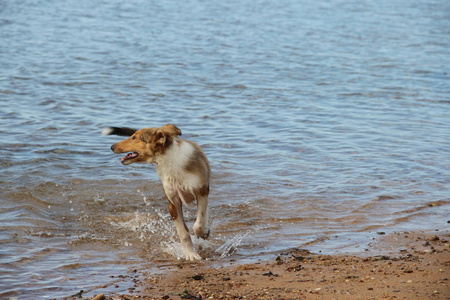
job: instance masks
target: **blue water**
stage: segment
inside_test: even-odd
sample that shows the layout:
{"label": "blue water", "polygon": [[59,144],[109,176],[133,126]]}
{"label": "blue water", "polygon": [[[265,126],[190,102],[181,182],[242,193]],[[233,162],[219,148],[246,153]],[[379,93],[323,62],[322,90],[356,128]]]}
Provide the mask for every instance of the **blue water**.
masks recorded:
{"label": "blue water", "polygon": [[[450,159],[450,5],[448,1],[225,1],[39,1],[0,1],[0,202],[0,297],[39,298],[62,298],[84,289],[87,295],[126,291],[130,284],[120,281],[118,289],[112,277],[134,270],[158,272],[157,265],[175,262],[182,256],[156,172],[152,166],[124,166],[108,147],[122,138],[99,135],[104,126],[155,127],[174,122],[183,131],[183,137],[201,144],[210,161],[213,173],[211,197],[212,233],[209,242],[194,241],[202,246],[201,254],[213,264],[226,259],[251,260],[296,246],[326,253],[363,251],[377,231],[446,230],[450,207],[449,179]],[[187,211],[191,225],[196,213]]]}

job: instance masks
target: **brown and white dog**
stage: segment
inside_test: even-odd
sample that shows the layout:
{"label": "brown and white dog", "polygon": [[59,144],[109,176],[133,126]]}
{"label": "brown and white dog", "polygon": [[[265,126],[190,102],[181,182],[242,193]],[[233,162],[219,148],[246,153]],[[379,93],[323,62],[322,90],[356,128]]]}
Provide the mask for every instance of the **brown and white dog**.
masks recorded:
{"label": "brown and white dog", "polygon": [[138,130],[122,127],[112,127],[106,128],[101,132],[106,135],[121,135],[130,137],[111,146],[113,153],[129,153],[121,159],[121,163],[125,165],[136,163],[154,163],[169,202],[169,210],[176,227],[177,232],[184,249],[187,260],[200,260],[201,256],[195,251],[188,229],[183,218],[182,205],[191,206],[196,199],[197,203],[197,218],[193,228],[196,236],[205,239],[209,236],[209,213],[208,202],[210,171],[210,167],[206,156],[202,150],[196,143],[179,138],[181,130],[172,124],[168,124],[158,128],[146,128]]}

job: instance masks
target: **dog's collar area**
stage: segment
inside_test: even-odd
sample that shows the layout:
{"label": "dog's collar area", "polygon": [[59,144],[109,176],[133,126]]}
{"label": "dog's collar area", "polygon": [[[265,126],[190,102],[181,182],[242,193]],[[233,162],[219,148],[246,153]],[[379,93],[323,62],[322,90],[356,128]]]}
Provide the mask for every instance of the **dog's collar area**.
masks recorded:
{"label": "dog's collar area", "polygon": [[122,158],[121,161],[122,164],[131,159],[138,157],[140,155],[136,152],[132,152],[130,153],[129,153]]}

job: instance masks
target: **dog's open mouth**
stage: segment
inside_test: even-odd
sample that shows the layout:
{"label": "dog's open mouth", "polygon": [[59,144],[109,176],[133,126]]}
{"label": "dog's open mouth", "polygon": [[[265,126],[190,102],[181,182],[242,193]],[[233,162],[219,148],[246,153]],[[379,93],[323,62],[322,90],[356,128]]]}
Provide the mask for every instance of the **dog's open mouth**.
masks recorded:
{"label": "dog's open mouth", "polygon": [[129,160],[135,158],[139,156],[140,155],[136,152],[133,152],[129,153],[121,159],[121,163],[124,164]]}

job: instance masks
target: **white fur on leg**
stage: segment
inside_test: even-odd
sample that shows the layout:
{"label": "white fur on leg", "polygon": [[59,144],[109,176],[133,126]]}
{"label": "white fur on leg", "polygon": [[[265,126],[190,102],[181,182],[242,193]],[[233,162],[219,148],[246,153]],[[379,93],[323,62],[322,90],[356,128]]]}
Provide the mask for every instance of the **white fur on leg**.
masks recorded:
{"label": "white fur on leg", "polygon": [[186,260],[190,261],[201,260],[202,260],[202,258],[197,252],[193,251],[194,252],[189,252],[185,249]]}
{"label": "white fur on leg", "polygon": [[204,198],[198,199],[198,210],[197,217],[196,221],[194,225],[194,232],[196,236],[201,238],[204,239],[208,238],[210,232],[209,225],[209,218],[208,197]]}
{"label": "white fur on leg", "polygon": [[179,236],[180,240],[185,252],[186,260],[191,261],[197,260],[201,260],[202,259],[200,255],[195,251],[189,232],[187,231],[186,230],[184,222],[181,218],[177,218],[174,222],[176,227],[177,232]]}
{"label": "white fur on leg", "polygon": [[202,258],[195,250],[190,236],[188,232],[186,232],[183,224],[183,231],[187,234],[185,237],[184,232],[181,236],[180,234],[180,240],[183,246],[185,253],[186,260],[191,261],[197,260],[201,260]]}

